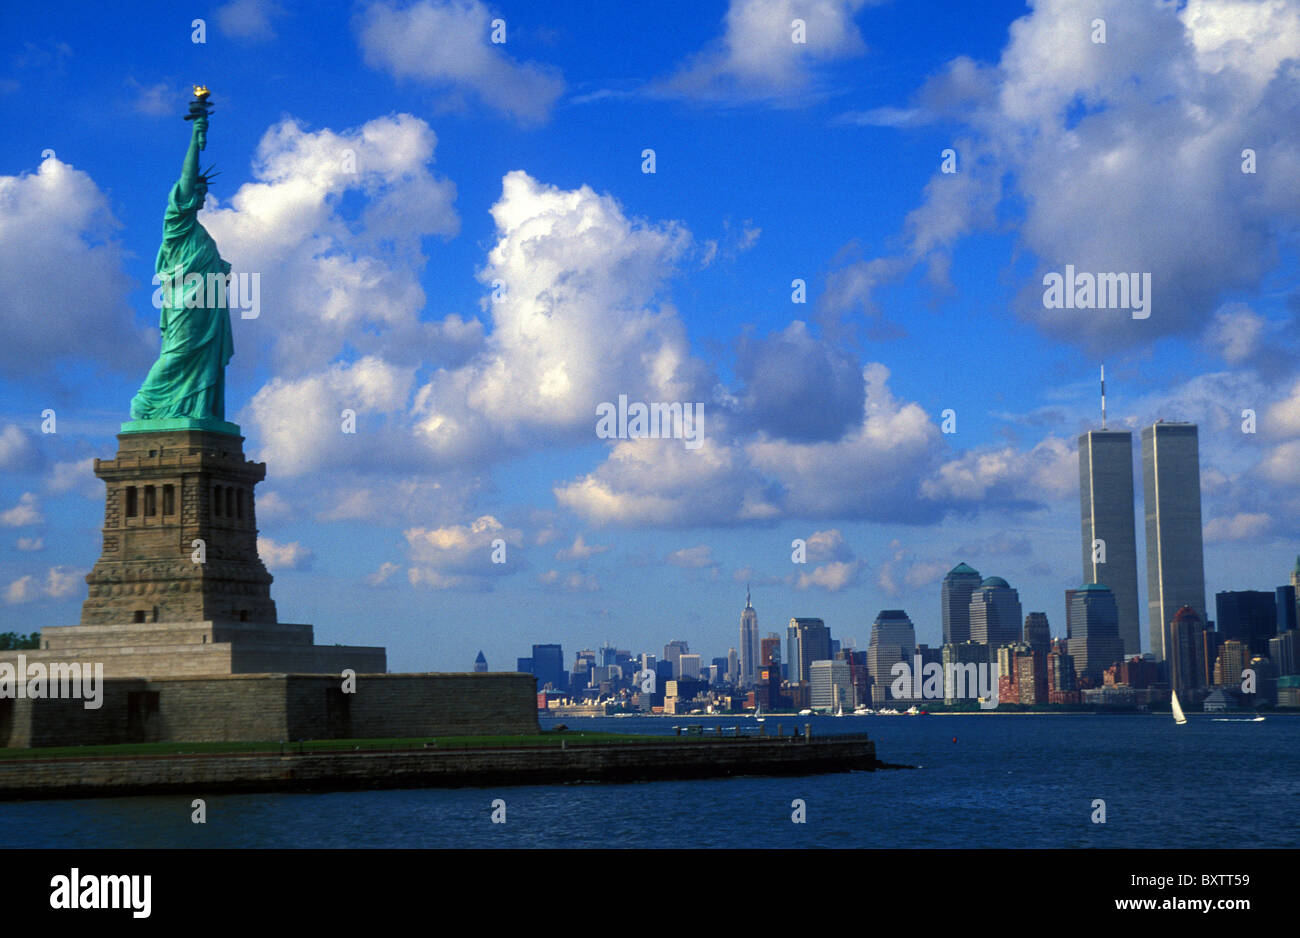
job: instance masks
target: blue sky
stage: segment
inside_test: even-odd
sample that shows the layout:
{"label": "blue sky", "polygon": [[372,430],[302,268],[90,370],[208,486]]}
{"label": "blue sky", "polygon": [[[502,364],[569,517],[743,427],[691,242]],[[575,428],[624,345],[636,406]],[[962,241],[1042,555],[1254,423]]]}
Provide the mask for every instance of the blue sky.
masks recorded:
{"label": "blue sky", "polygon": [[[1283,584],[1300,544],[1300,369],[1296,368],[1300,10],[1295,2],[1030,4],[761,0],[619,6],[591,3],[274,4],[244,0],[210,7],[42,5],[0,13],[0,509],[0,630],[75,624],[99,541],[103,493],[88,460],[113,455],[116,429],[158,348],[151,280],[165,198],[187,145],[190,84],[207,83],[216,102],[205,159],[222,170],[202,219],[235,269],[261,274],[263,310],[256,320],[236,319],[226,408],[269,473],[258,494],[259,523],[282,620],[315,623],[319,641],[387,645],[392,670],[464,669],[481,647],[497,669],[538,642],[656,651],[675,637],[711,658],[734,644],[747,579],[764,634],[792,616],[823,616],[835,636],[864,645],[880,608],[906,608],[922,641],[939,641],[939,577],[959,560],[1006,579],[1063,634],[1063,591],[1079,583],[1077,433],[1097,423],[1097,366],[1105,362],[1112,426],[1182,418],[1200,423],[1208,592]],[[1152,272],[1153,312],[1043,309],[1041,277],[1070,263],[1082,270]],[[596,438],[595,406],[618,398],[704,403],[706,444]],[[791,539],[809,540],[808,564],[791,564]],[[356,435],[338,432],[343,407],[358,411]],[[957,173],[940,173],[941,151],[956,150]],[[792,279],[807,281],[807,303],[791,303]],[[58,433],[40,433],[44,409],[56,410]],[[507,541],[507,563],[490,563],[495,538]],[[791,42],[792,19],[807,23],[807,43]],[[957,433],[940,432],[945,408],[957,412]],[[1242,173],[1242,149],[1256,151],[1256,173]],[[489,41],[495,18],[506,21],[505,43]],[[656,173],[642,173],[643,149],[655,149]],[[1257,413],[1257,432],[1241,432],[1245,408]]]}

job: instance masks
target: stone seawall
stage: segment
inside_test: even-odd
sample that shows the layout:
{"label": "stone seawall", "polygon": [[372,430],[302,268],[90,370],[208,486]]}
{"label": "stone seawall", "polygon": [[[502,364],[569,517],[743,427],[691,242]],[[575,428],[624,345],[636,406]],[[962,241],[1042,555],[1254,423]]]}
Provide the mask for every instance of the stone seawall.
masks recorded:
{"label": "stone seawall", "polygon": [[0,799],[78,798],[152,794],[196,795],[236,792],[315,791],[434,787],[468,787],[577,782],[619,782],[756,775],[805,775],[877,768],[874,744],[865,736],[840,736],[809,740],[756,738],[708,741],[690,741],[511,748],[401,750],[291,754],[222,754],[87,758],[21,759],[0,761]]}

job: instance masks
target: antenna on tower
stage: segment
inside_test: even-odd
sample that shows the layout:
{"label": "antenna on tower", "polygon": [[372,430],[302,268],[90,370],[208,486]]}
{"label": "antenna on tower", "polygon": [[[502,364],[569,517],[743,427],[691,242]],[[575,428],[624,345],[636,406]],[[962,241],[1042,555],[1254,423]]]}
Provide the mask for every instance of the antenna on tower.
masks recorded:
{"label": "antenna on tower", "polygon": [[1105,385],[1105,380],[1104,363],[1100,370],[1101,386],[1101,429],[1106,430],[1106,408]]}

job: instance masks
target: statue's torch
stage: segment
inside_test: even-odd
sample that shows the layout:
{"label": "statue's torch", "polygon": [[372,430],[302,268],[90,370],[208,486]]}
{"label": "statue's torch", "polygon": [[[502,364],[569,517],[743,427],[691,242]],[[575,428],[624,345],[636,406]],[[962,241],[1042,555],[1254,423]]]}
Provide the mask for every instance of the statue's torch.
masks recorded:
{"label": "statue's torch", "polygon": [[200,124],[196,125],[199,150],[204,150],[206,146],[206,140],[207,118],[213,108],[209,99],[210,93],[206,86],[195,85],[194,90],[195,98],[190,102],[189,113],[185,116],[184,120],[200,120]]}

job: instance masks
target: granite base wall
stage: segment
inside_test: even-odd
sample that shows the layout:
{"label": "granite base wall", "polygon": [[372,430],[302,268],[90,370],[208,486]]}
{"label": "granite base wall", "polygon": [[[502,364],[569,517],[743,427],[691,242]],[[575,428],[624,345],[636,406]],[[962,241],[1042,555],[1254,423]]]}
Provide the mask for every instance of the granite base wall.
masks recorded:
{"label": "granite base wall", "polygon": [[518,673],[454,674],[357,674],[355,693],[343,693],[341,679],[328,674],[251,674],[153,679],[105,679],[102,707],[89,711],[80,699],[0,699],[0,748],[16,748],[158,742],[290,741],[304,739],[384,738],[538,733],[534,677]]}

